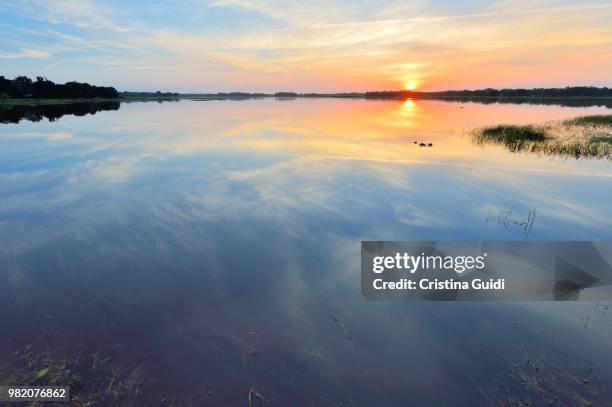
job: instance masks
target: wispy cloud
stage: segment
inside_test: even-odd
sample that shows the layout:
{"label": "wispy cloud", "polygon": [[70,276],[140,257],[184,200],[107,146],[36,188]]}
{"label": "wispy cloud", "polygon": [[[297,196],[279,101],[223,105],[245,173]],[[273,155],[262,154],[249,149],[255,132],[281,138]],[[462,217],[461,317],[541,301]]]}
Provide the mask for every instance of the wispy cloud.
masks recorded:
{"label": "wispy cloud", "polygon": [[47,66],[42,70],[45,72],[47,72],[52,69],[58,65],[62,63],[61,59],[60,61],[57,61]]}
{"label": "wispy cloud", "polygon": [[3,52],[5,53],[0,52],[0,59],[9,59],[30,58],[47,58],[51,55],[49,52],[41,50],[29,49],[22,49],[16,52]]}

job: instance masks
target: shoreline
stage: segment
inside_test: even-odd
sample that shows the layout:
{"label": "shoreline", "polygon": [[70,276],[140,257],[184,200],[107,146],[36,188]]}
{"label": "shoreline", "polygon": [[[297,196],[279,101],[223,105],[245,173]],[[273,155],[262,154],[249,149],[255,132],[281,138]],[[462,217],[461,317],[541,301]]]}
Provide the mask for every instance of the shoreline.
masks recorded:
{"label": "shoreline", "polygon": [[192,95],[185,95],[161,97],[126,97],[114,98],[38,99],[25,98],[21,99],[0,99],[0,106],[11,106],[28,105],[32,106],[43,105],[116,102],[123,103],[157,101],[173,101],[188,100],[197,101],[230,100],[264,99],[273,98],[279,100],[312,99],[352,99],[397,101],[412,100],[433,100],[457,102],[510,103],[522,103],[545,104],[580,103],[580,105],[604,105],[612,107],[612,97],[587,97],[583,96],[567,97],[536,97],[532,96],[518,97],[505,97],[493,96],[473,97],[451,96],[429,96],[401,97],[397,96],[383,97],[366,96],[365,94],[299,94],[292,96],[268,94],[264,95],[250,95],[204,94],[200,95],[194,94]]}

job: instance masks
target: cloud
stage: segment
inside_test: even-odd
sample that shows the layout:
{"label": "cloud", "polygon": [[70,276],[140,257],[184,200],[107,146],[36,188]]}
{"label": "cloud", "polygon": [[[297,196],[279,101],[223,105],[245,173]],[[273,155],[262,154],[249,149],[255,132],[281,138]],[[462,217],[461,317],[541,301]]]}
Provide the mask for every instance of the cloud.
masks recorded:
{"label": "cloud", "polygon": [[121,31],[129,31],[128,27],[117,24],[109,15],[112,11],[104,7],[97,2],[90,0],[56,0],[51,2],[36,0],[20,1],[15,7],[24,13],[35,19],[44,20],[54,25],[61,24],[68,24],[83,28],[96,29],[109,29]]}
{"label": "cloud", "polygon": [[47,58],[51,56],[49,52],[41,50],[29,49],[22,49],[17,52],[0,53],[0,59],[12,59],[27,58],[34,59]]}

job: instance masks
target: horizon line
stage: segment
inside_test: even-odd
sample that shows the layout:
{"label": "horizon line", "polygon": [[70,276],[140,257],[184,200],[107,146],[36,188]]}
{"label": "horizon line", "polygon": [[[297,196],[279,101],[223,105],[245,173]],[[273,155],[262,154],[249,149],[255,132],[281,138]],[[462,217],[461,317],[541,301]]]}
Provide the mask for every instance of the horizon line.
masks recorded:
{"label": "horizon line", "polygon": [[244,94],[267,95],[287,94],[304,95],[313,94],[330,95],[353,94],[382,93],[428,94],[450,92],[473,92],[490,90],[497,91],[507,91],[524,90],[528,91],[541,90],[560,90],[581,88],[592,89],[612,89],[612,84],[603,86],[587,85],[579,85],[551,87],[511,87],[497,88],[493,87],[473,88],[462,88],[464,89],[455,88],[440,90],[418,90],[396,89],[363,90],[357,91],[338,91],[334,92],[328,91],[292,91],[288,90],[278,91],[250,91],[240,90],[214,91],[186,91],[136,90],[120,90],[119,93],[156,93],[191,94]]}

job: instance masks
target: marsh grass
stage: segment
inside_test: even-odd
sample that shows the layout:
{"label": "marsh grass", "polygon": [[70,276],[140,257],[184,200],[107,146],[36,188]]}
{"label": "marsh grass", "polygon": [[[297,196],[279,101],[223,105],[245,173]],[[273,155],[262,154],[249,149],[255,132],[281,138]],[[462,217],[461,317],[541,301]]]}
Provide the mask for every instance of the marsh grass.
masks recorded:
{"label": "marsh grass", "polygon": [[507,142],[512,143],[520,141],[545,141],[548,137],[545,132],[541,129],[531,125],[516,126],[510,125],[499,125],[497,126],[484,128],[482,131],[482,136],[488,139],[503,142]]}
{"label": "marsh grass", "polygon": [[582,116],[571,119],[564,121],[565,124],[574,125],[603,125],[612,126],[612,115],[590,115],[588,116]]}
{"label": "marsh grass", "polygon": [[511,152],[527,152],[554,156],[575,157],[610,158],[612,154],[612,115],[594,115],[592,116],[584,116],[559,122],[552,122],[541,125],[501,125],[476,129],[471,132],[473,140],[478,144],[498,144],[502,145]]}
{"label": "marsh grass", "polygon": [[589,141],[592,143],[602,143],[600,142],[608,143],[612,144],[612,136],[594,136],[596,137],[592,137]]}

